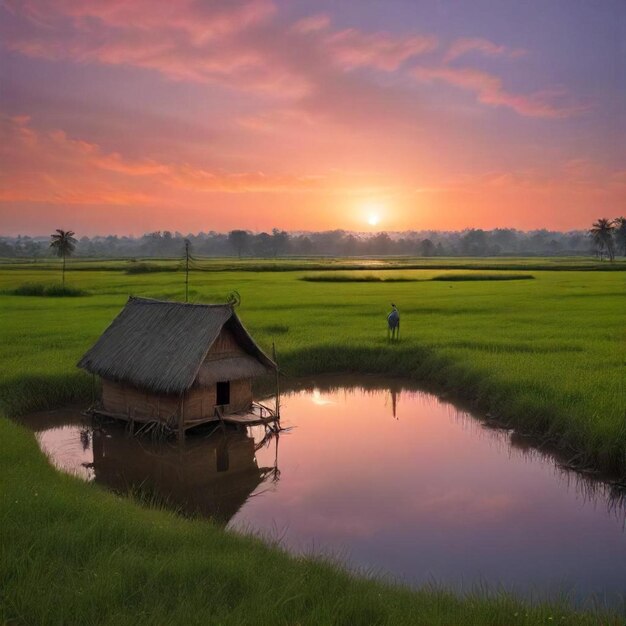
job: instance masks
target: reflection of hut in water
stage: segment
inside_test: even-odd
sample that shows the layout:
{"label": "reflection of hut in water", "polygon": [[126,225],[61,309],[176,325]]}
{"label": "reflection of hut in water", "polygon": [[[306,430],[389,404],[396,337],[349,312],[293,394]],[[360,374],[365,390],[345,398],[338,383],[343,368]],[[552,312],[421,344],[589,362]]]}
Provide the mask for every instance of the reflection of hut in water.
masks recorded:
{"label": "reflection of hut in water", "polygon": [[140,439],[126,436],[123,430],[114,428],[96,429],[93,433],[93,468],[95,481],[121,493],[137,491],[165,499],[168,505],[190,514],[199,514],[225,524],[236,514],[257,487],[276,472],[276,468],[258,468],[255,455],[256,448],[254,439],[243,432],[214,433],[211,437],[191,438],[183,445],[171,444],[161,441],[147,445]]}
{"label": "reflection of hut in water", "polygon": [[[188,428],[235,413],[251,411],[253,407],[252,379],[276,371],[276,364],[263,353],[243,326],[231,306],[178,303],[131,297],[124,308],[89,351],[83,357],[77,365],[102,379],[101,413],[133,422],[157,422],[181,434]],[[267,417],[276,417],[265,407]]]}

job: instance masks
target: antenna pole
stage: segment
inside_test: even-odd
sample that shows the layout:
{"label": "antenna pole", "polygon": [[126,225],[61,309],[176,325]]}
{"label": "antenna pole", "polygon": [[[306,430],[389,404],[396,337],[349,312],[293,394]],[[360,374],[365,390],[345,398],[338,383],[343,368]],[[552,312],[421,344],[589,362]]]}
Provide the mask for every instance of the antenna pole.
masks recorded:
{"label": "antenna pole", "polygon": [[185,295],[185,302],[188,302],[188,297],[189,275],[189,244],[190,244],[189,240],[185,240],[185,252],[186,264]]}

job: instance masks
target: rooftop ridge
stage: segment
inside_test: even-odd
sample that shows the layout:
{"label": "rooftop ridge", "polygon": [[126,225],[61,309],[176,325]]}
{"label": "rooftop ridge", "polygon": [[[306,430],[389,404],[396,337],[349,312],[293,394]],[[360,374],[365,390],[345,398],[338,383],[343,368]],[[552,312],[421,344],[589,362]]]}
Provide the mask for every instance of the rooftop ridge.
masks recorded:
{"label": "rooftop ridge", "polygon": [[206,303],[186,302],[182,302],[170,300],[163,300],[155,298],[151,298],[131,295],[128,300],[128,302],[132,302],[144,304],[158,304],[163,305],[163,304],[180,306],[191,307],[218,308],[233,308],[231,304],[227,303]]}

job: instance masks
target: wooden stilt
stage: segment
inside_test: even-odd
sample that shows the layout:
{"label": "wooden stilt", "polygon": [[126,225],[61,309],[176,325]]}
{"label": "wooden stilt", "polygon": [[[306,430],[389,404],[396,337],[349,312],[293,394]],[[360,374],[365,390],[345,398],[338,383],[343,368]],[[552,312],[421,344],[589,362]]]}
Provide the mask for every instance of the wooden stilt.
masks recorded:
{"label": "wooden stilt", "polygon": [[[277,418],[280,418],[280,387],[279,374],[279,370],[278,365],[276,368],[276,396],[275,413]],[[276,348],[274,342],[272,345],[272,354],[274,363],[277,365]]]}
{"label": "wooden stilt", "polygon": [[221,410],[219,406],[215,406],[215,412],[219,419],[221,428],[223,433],[225,434],[226,433],[226,429],[223,417]]}
{"label": "wooden stilt", "polygon": [[181,396],[179,413],[178,420],[178,431],[177,435],[180,442],[183,442],[185,438],[184,419],[184,392]]}
{"label": "wooden stilt", "polygon": [[129,431],[131,435],[134,435],[134,424],[133,415],[130,405],[127,409],[127,422]]}

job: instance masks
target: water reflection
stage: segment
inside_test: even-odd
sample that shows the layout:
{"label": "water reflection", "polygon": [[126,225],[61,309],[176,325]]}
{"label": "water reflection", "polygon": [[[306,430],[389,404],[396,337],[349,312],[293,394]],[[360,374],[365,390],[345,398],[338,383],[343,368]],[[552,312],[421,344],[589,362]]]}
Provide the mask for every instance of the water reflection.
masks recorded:
{"label": "water reflection", "polygon": [[183,511],[213,517],[231,528],[257,531],[281,539],[286,548],[298,553],[314,551],[341,555],[349,564],[389,573],[415,585],[433,580],[464,591],[484,582],[528,594],[567,593],[578,599],[594,594],[617,606],[626,590],[625,504],[608,484],[567,471],[524,439],[492,427],[432,395],[412,390],[401,382],[362,377],[357,380],[321,378],[303,383],[282,397],[282,425],[293,429],[276,437],[267,437],[263,428],[189,436],[184,446],[129,437],[118,424],[93,428],[82,422],[75,412],[32,417],[40,444],[58,466],[121,492],[138,485],[151,488]]}
{"label": "water reflection", "polygon": [[225,525],[236,514],[255,490],[265,481],[276,482],[280,474],[276,464],[278,449],[274,446],[274,464],[259,467],[256,457],[257,448],[272,445],[272,433],[257,441],[247,433],[221,430],[188,438],[183,445],[173,442],[131,437],[122,425],[113,422],[93,424],[76,410],[40,414],[37,437],[42,448],[60,468],[122,494],[132,494],[161,502],[186,515],[202,515]]}

